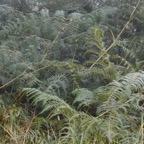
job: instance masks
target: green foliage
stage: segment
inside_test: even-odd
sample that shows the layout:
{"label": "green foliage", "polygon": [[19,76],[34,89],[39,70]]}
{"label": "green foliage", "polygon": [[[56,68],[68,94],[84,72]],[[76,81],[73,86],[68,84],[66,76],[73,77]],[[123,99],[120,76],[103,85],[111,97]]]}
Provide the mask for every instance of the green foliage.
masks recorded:
{"label": "green foliage", "polygon": [[62,91],[64,95],[65,94],[67,93],[67,89],[69,85],[68,79],[63,75],[54,75],[56,76],[52,76],[46,80],[46,84],[47,82],[46,87],[46,92],[50,93],[51,94],[60,95],[61,90]]}
{"label": "green foliage", "polygon": [[[90,33],[90,35],[87,41],[87,45],[88,44],[95,46],[95,49],[93,49],[87,50],[85,54],[89,53],[92,54],[96,55],[97,57],[97,58],[101,56],[106,50],[104,46],[104,44],[102,40],[103,36],[103,31],[100,29],[92,27]],[[99,68],[104,67],[106,68],[109,64],[110,63],[109,59],[109,55],[107,53],[103,55],[101,59],[102,60],[98,62],[94,65],[98,65]],[[88,61],[85,62],[90,64],[91,62],[92,64],[92,66],[94,62]]]}
{"label": "green foliage", "polygon": [[78,107],[85,106],[89,106],[91,104],[95,103],[95,97],[94,97],[92,92],[86,89],[82,88],[80,89],[74,89],[76,90],[72,91],[72,95],[75,96],[74,102],[72,103],[76,104],[74,103],[79,103]]}
{"label": "green foliage", "polygon": [[[129,1],[123,0],[100,0],[73,0],[48,0],[36,1],[32,0],[28,1],[24,0],[2,0],[0,3],[0,139],[0,143],[31,144],[39,144],[43,143],[48,144],[122,144],[143,144],[144,97],[143,92],[144,87],[143,56],[143,46],[144,42],[143,38],[144,22],[143,18],[144,6],[144,2],[140,1],[139,7],[135,7],[137,2],[133,0]],[[135,13],[132,14],[133,9]]]}
{"label": "green foliage", "polygon": [[[108,100],[106,101],[99,107],[98,112],[103,113],[109,113],[109,115],[106,115],[105,118],[106,121],[109,121],[106,126],[107,131],[105,131],[105,135],[108,137],[109,135],[109,140],[111,141],[115,136],[117,130],[119,131],[119,135],[121,133],[125,133],[127,138],[123,137],[121,141],[119,142],[126,143],[132,143],[133,140],[136,143],[141,143],[142,141],[141,137],[143,137],[141,132],[139,132],[139,129],[141,129],[141,125],[143,120],[143,103],[141,106],[141,104],[143,100],[143,93],[142,95],[143,89],[144,80],[143,78],[144,74],[143,71],[141,71],[137,73],[130,73],[123,77],[118,81],[115,81],[109,84],[108,86],[112,88],[113,90]],[[131,137],[127,131],[133,131],[134,128],[137,131],[131,133]],[[116,128],[121,127],[120,131]],[[114,133],[112,130],[116,130]],[[118,122],[117,120],[118,117]]]}
{"label": "green foliage", "polygon": [[[34,106],[41,102],[43,107],[42,112],[51,110],[52,116],[61,115],[65,117],[65,120],[68,120],[68,126],[64,127],[68,132],[60,139],[71,137],[72,143],[76,143],[74,141],[79,141],[76,136],[73,141],[73,134],[76,135],[76,130],[80,132],[79,138],[83,143],[87,142],[89,138],[93,139],[95,135],[91,133],[95,130],[96,137],[102,133],[100,143],[110,142],[110,143],[114,141],[121,143],[132,143],[133,140],[136,143],[142,143],[142,137],[143,133],[140,132],[143,124],[143,105],[141,105],[144,97],[142,93],[144,85],[144,72],[140,70],[140,72],[128,74],[117,81],[111,82],[107,87],[107,93],[100,93],[106,96],[109,92],[109,97],[102,103],[98,106],[97,113],[97,117],[92,117],[85,113],[76,111],[74,108],[61,99],[56,96],[43,93],[35,89],[26,88],[22,90],[22,94],[25,94],[32,99]],[[83,105],[87,105],[97,100],[94,97],[92,92],[85,89],[76,89],[72,94],[76,96],[73,102],[75,103],[77,102],[81,104],[79,106]],[[74,125],[79,125],[81,126],[74,127],[73,123]],[[90,138],[88,134],[92,134]],[[82,137],[82,135],[86,135],[86,137]],[[69,135],[72,131],[72,135]],[[97,139],[96,142],[100,142]]]}

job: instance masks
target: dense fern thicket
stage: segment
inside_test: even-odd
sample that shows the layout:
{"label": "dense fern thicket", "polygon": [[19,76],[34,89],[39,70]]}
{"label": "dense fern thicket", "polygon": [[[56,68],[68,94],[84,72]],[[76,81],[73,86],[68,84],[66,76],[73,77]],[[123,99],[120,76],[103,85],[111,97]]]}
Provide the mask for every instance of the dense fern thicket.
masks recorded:
{"label": "dense fern thicket", "polygon": [[144,59],[144,50],[144,2],[141,0],[137,1],[133,0],[55,0],[12,0],[1,0],[0,3],[0,143],[5,144],[98,144],[143,144],[144,140]]}

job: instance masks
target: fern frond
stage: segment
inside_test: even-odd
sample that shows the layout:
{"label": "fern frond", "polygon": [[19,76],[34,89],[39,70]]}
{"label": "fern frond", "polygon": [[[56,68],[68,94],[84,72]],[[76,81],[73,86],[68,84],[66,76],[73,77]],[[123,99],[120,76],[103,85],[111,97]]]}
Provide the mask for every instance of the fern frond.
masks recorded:
{"label": "fern frond", "polygon": [[[133,132],[133,129],[137,130],[136,134],[137,133],[139,128],[138,126],[141,120],[141,117],[143,109],[143,105],[140,104],[144,102],[142,102],[144,97],[143,93],[144,87],[144,72],[142,71],[141,71],[134,73],[130,73],[125,76],[124,76],[117,81],[111,82],[110,84],[106,86],[107,88],[107,92],[109,95],[108,99],[102,103],[103,104],[99,106],[97,113],[106,113],[106,115],[104,116],[107,122],[104,124],[106,124],[104,129],[111,128],[109,132],[109,130],[104,132],[106,136],[107,138],[108,136],[109,141],[112,141],[113,137],[113,134],[117,133],[115,131],[115,130],[120,132],[118,133],[127,133],[126,135],[130,135],[128,133],[130,132],[129,130],[130,128]],[[133,140],[128,136],[130,138],[126,139],[129,141]],[[122,136],[121,138],[122,142],[124,138]],[[134,137],[135,141],[136,139],[136,135]],[[114,137],[117,137],[115,134]],[[105,96],[107,95],[105,94],[104,94]],[[133,112],[130,111],[133,110]]]}
{"label": "fern frond", "polygon": [[67,93],[67,89],[69,85],[68,80],[64,75],[57,75],[53,76],[50,76],[52,77],[48,78],[47,82],[47,86],[46,91],[47,92],[51,94],[58,95],[60,95],[61,90],[66,94]]}
{"label": "fern frond", "polygon": [[110,17],[111,17],[117,13],[118,9],[117,7],[105,6],[103,7],[97,8],[94,12],[93,10],[93,15],[95,15],[95,19],[96,19],[98,23],[103,23],[101,24],[106,23],[109,21],[110,21]]}
{"label": "fern frond", "polygon": [[75,96],[73,103],[75,104],[78,103],[78,107],[84,106],[88,106],[96,102],[96,100],[93,94],[93,92],[83,88],[79,89],[74,89],[76,90],[72,91],[72,95]]}
{"label": "fern frond", "polygon": [[102,39],[103,37],[103,30],[99,28],[93,27],[91,27],[90,32],[90,36],[88,40],[87,39],[87,44],[89,44],[97,46],[97,48],[101,49],[99,50],[104,50],[104,44]]}
{"label": "fern frond", "polygon": [[9,15],[9,14],[12,15],[14,11],[14,8],[7,5],[0,5],[0,19],[1,19]]}
{"label": "fern frond", "polygon": [[24,94],[30,98],[33,102],[33,103],[35,106],[39,103],[43,104],[42,105],[42,109],[43,108],[41,113],[51,110],[55,110],[54,114],[63,113],[67,114],[67,116],[71,116],[72,114],[75,110],[63,100],[61,99],[57,96],[45,93],[42,92],[36,89],[32,88],[25,88],[22,90],[22,94]]}
{"label": "fern frond", "polygon": [[[144,82],[144,72],[142,71],[141,71],[134,73],[130,73],[120,79],[118,82],[120,84],[122,89],[125,89],[123,90],[128,89],[132,91],[130,92],[137,93],[141,93],[143,92]],[[110,85],[114,86],[116,85],[117,81],[116,83],[114,82],[113,81]]]}

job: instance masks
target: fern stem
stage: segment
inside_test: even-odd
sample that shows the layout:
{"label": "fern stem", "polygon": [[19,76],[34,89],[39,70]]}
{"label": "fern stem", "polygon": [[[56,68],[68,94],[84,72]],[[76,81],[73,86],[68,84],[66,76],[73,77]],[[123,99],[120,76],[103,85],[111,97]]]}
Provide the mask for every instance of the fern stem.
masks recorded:
{"label": "fern stem", "polygon": [[[61,33],[61,31],[59,31],[52,43],[50,47],[50,50],[52,48],[55,42],[58,38]],[[61,28],[62,31],[64,31],[67,27],[68,26],[73,22],[73,19],[71,20],[70,21],[68,24]],[[47,50],[44,56],[41,61],[41,64],[43,62],[48,54],[49,50]]]}
{"label": "fern stem", "polygon": [[16,138],[16,137],[13,136],[11,132],[7,130],[4,126],[1,125],[1,126],[6,133],[12,138],[13,141],[14,139],[15,144],[18,144],[18,142]]}
{"label": "fern stem", "polygon": [[130,22],[135,12],[141,1],[142,0],[140,0],[136,3],[138,4],[134,7],[134,9],[131,14],[129,19],[126,24],[125,24],[123,28],[118,35],[112,44],[108,47],[106,51],[104,51],[98,59],[93,63],[89,69],[92,69],[97,63],[108,51],[112,49],[114,45],[115,45],[122,34],[127,26]]}
{"label": "fern stem", "polygon": [[[58,38],[61,32],[58,32],[58,33],[52,43],[50,49],[52,48],[55,42]],[[47,50],[41,62],[43,62],[48,54],[48,50]]]}

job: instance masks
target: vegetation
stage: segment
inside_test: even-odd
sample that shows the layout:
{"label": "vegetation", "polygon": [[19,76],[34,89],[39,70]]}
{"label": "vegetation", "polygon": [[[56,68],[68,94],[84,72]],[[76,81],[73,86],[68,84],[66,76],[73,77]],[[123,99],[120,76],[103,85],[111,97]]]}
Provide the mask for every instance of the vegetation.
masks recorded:
{"label": "vegetation", "polygon": [[0,3],[0,143],[3,144],[143,144],[144,140],[144,56],[144,47],[144,2],[141,0],[77,0],[43,0],[39,1],[33,0],[1,0]]}

